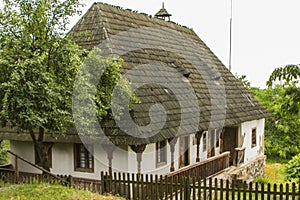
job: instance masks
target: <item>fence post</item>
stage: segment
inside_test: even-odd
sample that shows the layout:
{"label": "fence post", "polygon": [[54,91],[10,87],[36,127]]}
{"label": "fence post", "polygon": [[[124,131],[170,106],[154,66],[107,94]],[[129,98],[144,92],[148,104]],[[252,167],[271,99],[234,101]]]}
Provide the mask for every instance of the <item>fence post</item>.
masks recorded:
{"label": "fence post", "polygon": [[99,194],[104,194],[105,192],[105,186],[104,173],[105,172],[101,171],[101,193]]}
{"label": "fence post", "polygon": [[19,181],[19,175],[18,162],[18,158],[19,157],[15,156],[15,183],[17,184]]}
{"label": "fence post", "polygon": [[189,177],[186,177],[186,190],[185,199],[189,200],[190,198],[190,191],[191,193],[190,182]]}
{"label": "fence post", "polygon": [[70,174],[69,176],[69,181],[70,187],[73,187],[74,183],[73,182],[73,178]]}

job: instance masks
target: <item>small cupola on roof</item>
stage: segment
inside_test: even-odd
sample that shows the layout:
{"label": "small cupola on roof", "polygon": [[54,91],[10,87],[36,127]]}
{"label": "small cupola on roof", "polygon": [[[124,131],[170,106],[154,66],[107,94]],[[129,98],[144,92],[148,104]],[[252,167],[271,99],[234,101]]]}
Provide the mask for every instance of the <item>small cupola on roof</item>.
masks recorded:
{"label": "small cupola on roof", "polygon": [[167,17],[169,22],[170,20],[170,16],[172,16],[172,15],[168,13],[166,9],[164,7],[164,3],[162,3],[162,7],[155,15],[155,17],[165,20]]}

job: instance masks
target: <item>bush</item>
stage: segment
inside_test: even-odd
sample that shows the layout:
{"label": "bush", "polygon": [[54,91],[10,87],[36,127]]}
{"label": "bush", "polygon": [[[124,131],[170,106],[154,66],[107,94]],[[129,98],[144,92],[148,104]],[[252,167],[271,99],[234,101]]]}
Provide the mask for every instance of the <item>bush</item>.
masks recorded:
{"label": "bush", "polygon": [[291,181],[296,181],[300,183],[300,152],[299,154],[293,157],[288,163],[286,167],[287,179]]}
{"label": "bush", "polygon": [[9,141],[5,140],[1,141],[0,142],[0,165],[7,164],[9,163],[9,156],[7,152],[8,149],[9,151]]}

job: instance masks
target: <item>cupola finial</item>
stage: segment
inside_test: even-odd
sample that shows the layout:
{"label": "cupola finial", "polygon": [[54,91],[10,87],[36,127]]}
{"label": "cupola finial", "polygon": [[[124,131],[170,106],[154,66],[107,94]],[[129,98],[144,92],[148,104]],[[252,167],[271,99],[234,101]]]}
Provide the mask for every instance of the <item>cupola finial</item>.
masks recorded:
{"label": "cupola finial", "polygon": [[169,22],[170,20],[170,16],[172,16],[172,15],[168,13],[164,6],[164,2],[162,2],[162,7],[155,15],[155,17],[165,20],[167,17],[168,19]]}

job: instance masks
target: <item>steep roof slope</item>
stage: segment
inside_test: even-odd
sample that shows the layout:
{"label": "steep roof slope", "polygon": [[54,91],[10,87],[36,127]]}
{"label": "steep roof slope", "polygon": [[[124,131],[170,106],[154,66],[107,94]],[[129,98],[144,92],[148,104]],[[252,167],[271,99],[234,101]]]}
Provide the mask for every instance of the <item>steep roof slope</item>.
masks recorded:
{"label": "steep roof slope", "polygon": [[[110,54],[121,57],[124,61],[123,73],[135,84],[142,86],[135,91],[141,100],[141,104],[135,104],[131,116],[136,124],[140,126],[134,128],[127,118],[121,122],[122,129],[113,119],[101,125],[108,137],[117,144],[138,144],[155,142],[171,138],[175,136],[195,133],[199,130],[205,130],[227,126],[233,126],[248,121],[264,118],[268,116],[266,110],[258,103],[241,83],[231,73],[192,30],[174,23],[155,18],[118,7],[96,2],[71,30],[69,34],[82,48],[90,50],[96,46],[100,47],[105,55]],[[162,104],[164,112],[155,112],[149,115],[149,110],[155,104]],[[157,118],[162,119],[166,113],[165,124],[160,128],[160,122],[152,119]],[[153,135],[141,128],[150,124],[150,131],[157,133]],[[126,134],[131,131],[135,136]],[[189,99],[195,94],[196,99]],[[188,98],[180,99],[183,95]]]}

